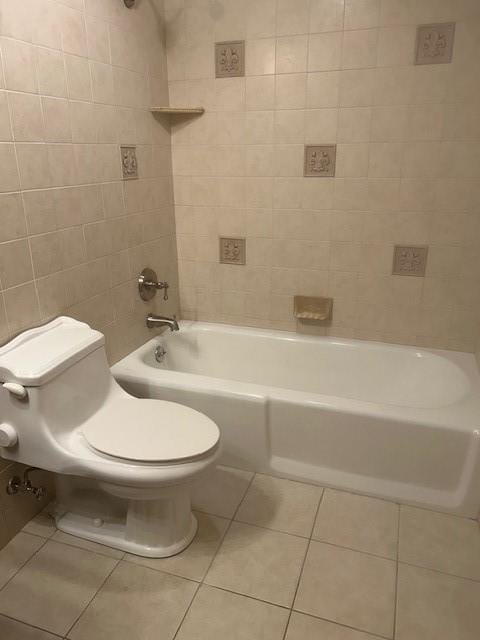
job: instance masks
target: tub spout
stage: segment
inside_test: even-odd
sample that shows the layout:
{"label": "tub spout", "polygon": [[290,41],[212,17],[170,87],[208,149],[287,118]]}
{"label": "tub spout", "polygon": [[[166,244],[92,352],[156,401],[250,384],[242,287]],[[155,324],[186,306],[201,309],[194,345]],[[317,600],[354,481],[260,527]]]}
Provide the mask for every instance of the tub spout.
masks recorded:
{"label": "tub spout", "polygon": [[179,326],[175,316],[171,318],[150,313],[147,317],[146,324],[148,328],[157,328],[166,326],[172,331],[179,331]]}

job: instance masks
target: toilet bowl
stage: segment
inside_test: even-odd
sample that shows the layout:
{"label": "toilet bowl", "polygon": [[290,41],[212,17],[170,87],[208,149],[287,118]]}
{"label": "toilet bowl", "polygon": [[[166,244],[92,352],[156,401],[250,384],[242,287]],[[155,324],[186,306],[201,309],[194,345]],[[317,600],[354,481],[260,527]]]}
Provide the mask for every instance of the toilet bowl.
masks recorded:
{"label": "toilet bowl", "polygon": [[105,352],[103,335],[85,324],[66,317],[60,317],[45,325],[25,332],[0,349],[0,456],[57,473],[56,525],[62,531],[132,553],[149,557],[165,557],[178,553],[190,543],[196,533],[197,524],[190,507],[190,486],[216,462],[220,447],[220,433],[215,423],[201,413],[177,403],[134,398],[125,392],[116,382],[110,372]]}

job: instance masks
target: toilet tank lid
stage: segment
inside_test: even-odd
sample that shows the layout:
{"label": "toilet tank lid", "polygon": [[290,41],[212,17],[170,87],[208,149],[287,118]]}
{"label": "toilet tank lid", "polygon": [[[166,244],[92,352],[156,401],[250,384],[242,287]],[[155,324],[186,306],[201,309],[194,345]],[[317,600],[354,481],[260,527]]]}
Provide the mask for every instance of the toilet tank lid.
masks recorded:
{"label": "toilet tank lid", "polygon": [[26,386],[41,386],[105,343],[103,334],[93,329],[87,324],[68,317],[62,316],[42,326],[25,331],[0,348],[0,383],[7,382],[16,382]]}

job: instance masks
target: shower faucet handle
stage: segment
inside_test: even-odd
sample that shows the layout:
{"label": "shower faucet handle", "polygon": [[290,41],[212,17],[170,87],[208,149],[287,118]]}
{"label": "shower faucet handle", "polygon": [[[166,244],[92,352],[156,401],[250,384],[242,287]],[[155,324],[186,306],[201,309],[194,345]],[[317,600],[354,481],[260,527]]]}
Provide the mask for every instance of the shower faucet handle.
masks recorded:
{"label": "shower faucet handle", "polygon": [[138,288],[140,296],[144,301],[150,301],[155,295],[157,290],[164,290],[163,300],[168,300],[168,291],[169,285],[167,281],[159,282],[155,271],[149,268],[144,268],[138,278]]}

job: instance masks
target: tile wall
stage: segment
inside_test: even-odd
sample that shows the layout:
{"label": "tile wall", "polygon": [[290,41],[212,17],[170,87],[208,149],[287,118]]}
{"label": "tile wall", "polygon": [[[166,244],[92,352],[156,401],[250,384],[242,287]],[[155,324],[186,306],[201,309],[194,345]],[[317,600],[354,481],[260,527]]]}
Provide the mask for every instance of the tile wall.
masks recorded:
{"label": "tile wall", "polygon": [[[174,219],[172,201],[170,135],[168,122],[148,112],[152,103],[165,102],[168,90],[163,35],[163,10],[161,0],[141,0],[132,11],[125,8],[122,0],[0,0],[0,343],[21,330],[63,313],[87,322],[106,334],[109,355],[112,362],[148,339],[144,319],[148,308],[172,314],[177,308],[177,275]],[[39,508],[32,499],[10,498],[3,493],[7,478],[20,470],[0,461],[0,546]],[[140,301],[135,286],[135,276],[146,265],[156,268],[159,278],[170,281],[170,302],[164,303],[160,294],[150,306]],[[136,145],[140,179],[122,182],[120,145]]]}
{"label": "tile wall", "polygon": [[[320,330],[334,335],[474,351],[480,323],[480,83],[480,2],[471,0],[166,0],[166,41],[171,105],[204,105],[207,113],[198,119],[178,122],[172,134],[175,203],[182,317],[295,330],[292,312],[294,294],[334,296],[333,323]],[[414,66],[417,24],[457,22],[452,63]],[[246,40],[246,77],[214,79],[214,42]],[[332,178],[303,178],[304,144],[337,144],[336,176]],[[391,276],[393,251],[395,245],[429,245],[426,277]],[[218,236],[247,237],[247,266],[218,264]]]}

